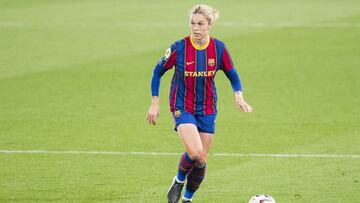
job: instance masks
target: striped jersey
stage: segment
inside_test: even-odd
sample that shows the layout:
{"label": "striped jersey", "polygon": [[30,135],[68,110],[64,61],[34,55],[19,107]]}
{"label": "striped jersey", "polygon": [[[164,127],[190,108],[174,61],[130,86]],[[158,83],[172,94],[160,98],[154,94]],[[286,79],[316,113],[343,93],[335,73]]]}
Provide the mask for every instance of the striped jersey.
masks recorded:
{"label": "striped jersey", "polygon": [[164,56],[155,67],[151,84],[153,96],[158,96],[159,92],[160,79],[165,72],[175,67],[175,69],[171,84],[169,97],[170,103],[170,110],[173,112],[179,109],[193,114],[204,115],[212,114],[217,112],[216,106],[217,100],[217,94],[214,79],[218,70],[223,70],[230,81],[234,91],[242,91],[241,81],[235,69],[231,58],[229,52],[223,42],[215,38],[210,37],[207,43],[200,47],[195,44],[189,36],[188,36],[171,45],[166,51]]}

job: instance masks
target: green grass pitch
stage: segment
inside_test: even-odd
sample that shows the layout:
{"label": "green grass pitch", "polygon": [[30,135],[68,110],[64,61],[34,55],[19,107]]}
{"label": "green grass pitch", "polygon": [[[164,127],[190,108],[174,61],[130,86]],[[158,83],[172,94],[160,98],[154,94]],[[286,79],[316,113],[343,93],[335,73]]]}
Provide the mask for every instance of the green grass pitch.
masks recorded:
{"label": "green grass pitch", "polygon": [[[55,0],[0,0],[0,202],[102,202],[143,203],[166,202],[166,192],[177,168],[179,156],[170,154],[184,151],[174,130],[168,106],[168,93],[172,70],[163,77],[161,85],[161,114],[157,126],[149,126],[144,119],[151,101],[150,80],[154,66],[169,45],[189,33],[187,10],[194,5],[194,1],[177,1]],[[222,72],[217,73],[216,81],[219,97],[217,127],[214,145],[209,158],[206,179],[194,198],[194,202],[219,203],[246,203],[250,197],[258,193],[269,193],[280,203],[357,202],[360,188],[360,1],[350,0],[239,1],[204,1],[220,10],[220,17],[211,34],[227,44],[243,83],[245,99],[255,108],[252,114],[239,113],[236,109],[230,84]],[[298,154],[341,155],[337,157],[308,157],[216,156],[220,153],[234,154]],[[65,154],[70,151],[124,152],[125,154]],[[148,152],[171,153],[167,155],[126,154],[130,152]],[[48,153],[28,154],[32,150],[43,150]],[[13,153],[20,149],[25,153]]]}

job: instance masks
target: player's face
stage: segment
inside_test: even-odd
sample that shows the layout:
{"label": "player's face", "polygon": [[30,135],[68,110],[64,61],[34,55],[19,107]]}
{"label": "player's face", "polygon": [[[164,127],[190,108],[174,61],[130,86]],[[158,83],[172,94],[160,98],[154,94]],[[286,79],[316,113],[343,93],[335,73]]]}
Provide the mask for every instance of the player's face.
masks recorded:
{"label": "player's face", "polygon": [[190,22],[191,34],[193,39],[197,41],[201,41],[208,38],[210,29],[211,27],[209,24],[208,20],[206,18],[203,14],[193,14],[191,17]]}

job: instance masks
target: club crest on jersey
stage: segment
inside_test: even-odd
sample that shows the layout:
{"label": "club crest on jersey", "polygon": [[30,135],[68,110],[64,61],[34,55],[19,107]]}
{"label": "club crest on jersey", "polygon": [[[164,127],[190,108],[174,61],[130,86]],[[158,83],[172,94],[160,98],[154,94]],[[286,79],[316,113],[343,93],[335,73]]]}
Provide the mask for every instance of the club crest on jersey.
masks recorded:
{"label": "club crest on jersey", "polygon": [[208,59],[208,66],[215,66],[215,59]]}
{"label": "club crest on jersey", "polygon": [[166,62],[169,58],[171,54],[171,48],[169,47],[170,48],[166,49],[164,56],[164,59]]}
{"label": "club crest on jersey", "polygon": [[181,115],[181,111],[179,110],[175,110],[174,112],[174,116],[177,117],[179,117]]}

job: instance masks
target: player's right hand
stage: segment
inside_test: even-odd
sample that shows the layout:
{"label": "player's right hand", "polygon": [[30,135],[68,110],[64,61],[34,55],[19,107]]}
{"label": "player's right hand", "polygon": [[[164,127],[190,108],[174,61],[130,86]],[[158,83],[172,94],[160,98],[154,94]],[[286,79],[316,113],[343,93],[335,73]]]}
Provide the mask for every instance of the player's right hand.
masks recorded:
{"label": "player's right hand", "polygon": [[147,114],[146,119],[150,125],[156,125],[156,121],[159,116],[160,111],[159,102],[158,98],[153,98],[152,103],[149,109]]}

